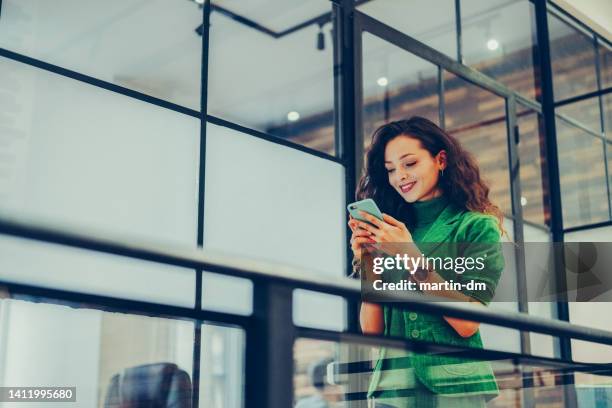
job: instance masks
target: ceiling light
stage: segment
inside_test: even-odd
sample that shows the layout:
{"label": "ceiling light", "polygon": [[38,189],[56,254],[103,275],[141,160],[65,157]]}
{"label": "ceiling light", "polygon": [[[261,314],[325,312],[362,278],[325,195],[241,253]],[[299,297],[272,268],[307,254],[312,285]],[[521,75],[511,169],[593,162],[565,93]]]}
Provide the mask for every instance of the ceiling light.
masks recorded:
{"label": "ceiling light", "polygon": [[521,204],[521,206],[525,206],[527,204],[527,200],[526,197],[522,196],[520,200]]}
{"label": "ceiling light", "polygon": [[499,42],[495,39],[490,39],[487,43],[487,48],[492,51],[493,51],[499,48]]}
{"label": "ceiling light", "polygon": [[379,86],[384,87],[388,85],[388,79],[385,77],[380,77],[379,79],[378,77],[377,83]]}
{"label": "ceiling light", "polygon": [[299,120],[300,116],[298,112],[294,111],[292,111],[287,114],[287,119],[292,122]]}

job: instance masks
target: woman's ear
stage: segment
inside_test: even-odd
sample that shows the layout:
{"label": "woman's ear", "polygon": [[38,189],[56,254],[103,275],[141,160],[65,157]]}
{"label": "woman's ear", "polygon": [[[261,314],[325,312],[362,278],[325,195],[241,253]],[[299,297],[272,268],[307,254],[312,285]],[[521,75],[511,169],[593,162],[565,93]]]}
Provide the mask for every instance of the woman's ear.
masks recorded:
{"label": "woman's ear", "polygon": [[440,169],[441,170],[445,169],[447,166],[447,155],[445,150],[441,150],[437,155],[437,161],[440,166],[441,166]]}

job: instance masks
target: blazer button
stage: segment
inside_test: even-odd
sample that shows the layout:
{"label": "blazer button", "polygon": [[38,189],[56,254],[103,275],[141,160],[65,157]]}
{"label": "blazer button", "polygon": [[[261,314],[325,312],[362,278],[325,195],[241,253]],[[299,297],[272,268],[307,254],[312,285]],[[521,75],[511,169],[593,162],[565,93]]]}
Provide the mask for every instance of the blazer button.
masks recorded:
{"label": "blazer button", "polygon": [[409,318],[412,322],[413,321],[417,320],[418,314],[414,312],[410,312],[409,314]]}
{"label": "blazer button", "polygon": [[418,338],[420,333],[419,332],[418,330],[414,329],[413,331],[412,329],[411,336],[414,338]]}

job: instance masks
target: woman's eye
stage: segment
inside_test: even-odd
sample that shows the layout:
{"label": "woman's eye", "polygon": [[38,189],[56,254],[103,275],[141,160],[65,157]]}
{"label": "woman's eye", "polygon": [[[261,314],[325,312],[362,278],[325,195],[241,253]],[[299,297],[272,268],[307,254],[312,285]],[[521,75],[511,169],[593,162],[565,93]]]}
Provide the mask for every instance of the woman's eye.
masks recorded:
{"label": "woman's eye", "polygon": [[411,162],[413,163],[407,163],[405,164],[406,166],[407,167],[411,166],[417,163],[415,162]]}
{"label": "woman's eye", "polygon": [[396,170],[394,169],[387,169],[387,173],[391,173]]}

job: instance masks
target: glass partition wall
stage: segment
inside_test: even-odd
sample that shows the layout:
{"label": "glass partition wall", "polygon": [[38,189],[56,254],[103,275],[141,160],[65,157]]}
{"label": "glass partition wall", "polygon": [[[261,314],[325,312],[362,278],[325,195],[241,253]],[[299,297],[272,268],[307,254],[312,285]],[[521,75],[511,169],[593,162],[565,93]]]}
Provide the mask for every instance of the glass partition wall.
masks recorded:
{"label": "glass partition wall", "polygon": [[[353,0],[296,2],[271,0],[257,5],[233,0],[114,2],[104,7],[94,2],[0,1],[0,289],[0,386],[67,385],[78,387],[78,406],[114,406],[121,398],[116,384],[125,380],[138,390],[143,382],[166,378],[149,397],[200,407],[299,406],[322,399],[335,406],[365,406],[368,377],[384,339],[358,335],[356,287],[329,289],[320,282],[343,282],[351,266],[345,208],[352,200],[372,132],[383,123],[416,115],[427,117],[458,138],[477,160],[493,201],[502,208],[511,242],[609,241],[611,212],[612,44],[550,2],[450,0],[443,9],[424,1]],[[611,342],[594,345],[591,338],[569,340],[569,333],[483,319],[482,330],[486,350],[474,358],[491,362],[501,391],[487,406],[589,406],[608,392],[611,376],[596,363],[609,360]],[[492,311],[566,321],[596,328],[612,326],[600,312],[606,304],[530,302],[525,298],[527,267],[519,249],[503,277],[518,300],[491,304]],[[462,351],[395,339],[395,350],[437,354]],[[86,240],[90,237],[111,237],[169,251],[162,255],[151,250]],[[80,233],[71,238],[37,229],[38,225]],[[195,262],[192,254],[220,254]]]}

